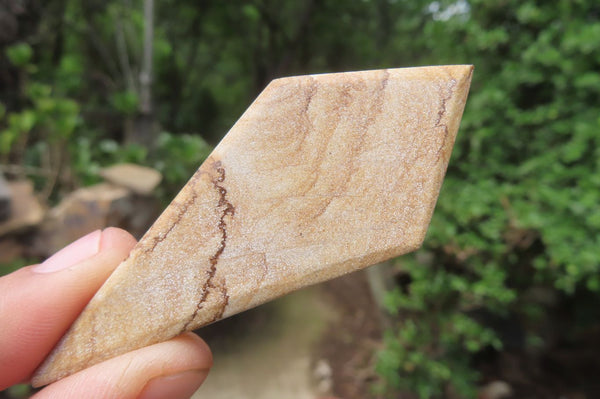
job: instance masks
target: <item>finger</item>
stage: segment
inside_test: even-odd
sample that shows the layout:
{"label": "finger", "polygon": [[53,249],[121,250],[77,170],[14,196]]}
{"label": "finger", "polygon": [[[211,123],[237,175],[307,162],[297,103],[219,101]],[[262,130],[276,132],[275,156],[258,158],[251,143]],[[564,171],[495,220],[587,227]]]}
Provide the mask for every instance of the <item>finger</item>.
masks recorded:
{"label": "finger", "polygon": [[48,386],[33,397],[37,399],[60,399],[81,398],[102,399],[115,398],[128,399],[189,398],[198,388],[205,379],[212,364],[212,356],[210,350],[203,340],[192,333],[186,333],[169,341],[142,348],[103,362],[69,376]]}
{"label": "finger", "polygon": [[2,325],[0,332],[0,390],[8,386],[26,380],[39,364],[44,359],[113,270],[127,255],[135,243],[135,239],[124,230],[109,228],[103,231],[97,231],[89,234],[60,251],[42,264],[26,267],[0,279],[0,318]]}

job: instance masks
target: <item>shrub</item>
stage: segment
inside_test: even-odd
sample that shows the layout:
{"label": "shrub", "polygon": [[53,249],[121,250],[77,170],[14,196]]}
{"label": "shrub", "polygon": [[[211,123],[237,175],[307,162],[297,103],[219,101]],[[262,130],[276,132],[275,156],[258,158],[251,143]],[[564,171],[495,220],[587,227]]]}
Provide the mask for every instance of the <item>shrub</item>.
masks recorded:
{"label": "shrub", "polygon": [[[378,368],[388,389],[409,388],[423,398],[440,397],[451,389],[464,397],[473,397],[477,373],[469,366],[472,353],[489,346],[499,349],[502,345],[499,335],[471,317],[475,310],[498,314],[500,318],[515,314],[525,330],[526,343],[541,343],[540,317],[547,317],[547,305],[528,294],[539,287],[566,296],[586,291],[597,297],[600,290],[600,196],[600,61],[597,44],[600,36],[600,7],[593,1],[562,1],[554,2],[518,1],[490,2],[472,0],[468,15],[441,20],[426,19],[419,43],[428,47],[430,57],[423,61],[434,63],[471,63],[475,65],[474,80],[448,173],[424,247],[418,255],[399,261],[409,283],[388,294],[388,308],[403,321],[387,333],[385,349],[380,353]],[[453,2],[435,2],[442,8]]]}

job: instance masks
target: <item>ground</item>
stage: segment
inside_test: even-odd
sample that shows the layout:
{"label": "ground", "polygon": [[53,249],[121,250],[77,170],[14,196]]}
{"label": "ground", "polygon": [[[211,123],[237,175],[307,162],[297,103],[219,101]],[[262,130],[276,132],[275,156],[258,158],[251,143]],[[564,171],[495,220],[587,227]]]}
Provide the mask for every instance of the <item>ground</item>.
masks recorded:
{"label": "ground", "polygon": [[207,380],[194,397],[217,399],[244,399],[257,398],[312,399],[338,396],[347,399],[368,399],[368,388],[373,377],[372,354],[380,333],[379,324],[364,273],[360,272],[302,290],[255,309],[233,317],[197,331],[210,345],[214,353],[215,363]]}

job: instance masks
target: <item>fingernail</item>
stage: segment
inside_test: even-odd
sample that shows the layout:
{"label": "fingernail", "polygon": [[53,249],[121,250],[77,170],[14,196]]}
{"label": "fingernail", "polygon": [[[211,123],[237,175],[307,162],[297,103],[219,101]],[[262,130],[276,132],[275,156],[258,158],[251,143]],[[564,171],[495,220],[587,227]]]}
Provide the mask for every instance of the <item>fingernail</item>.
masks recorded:
{"label": "fingernail", "polygon": [[70,244],[40,264],[33,267],[32,270],[37,273],[51,273],[69,268],[86,259],[98,253],[100,248],[101,230],[96,230]]}
{"label": "fingernail", "polygon": [[147,383],[138,399],[188,399],[196,392],[203,382],[208,374],[208,370],[189,370],[177,374],[166,376],[157,377],[152,379]]}

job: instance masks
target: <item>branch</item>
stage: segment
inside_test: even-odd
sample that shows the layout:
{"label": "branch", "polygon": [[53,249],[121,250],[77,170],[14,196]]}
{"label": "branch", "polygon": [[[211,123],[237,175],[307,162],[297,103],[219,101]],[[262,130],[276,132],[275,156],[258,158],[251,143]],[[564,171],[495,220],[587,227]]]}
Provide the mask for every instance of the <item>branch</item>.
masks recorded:
{"label": "branch", "polygon": [[118,58],[125,80],[128,90],[138,93],[134,76],[132,72],[130,59],[123,29],[122,18],[120,11],[116,18],[116,23],[115,38]]}
{"label": "branch", "polygon": [[153,20],[154,8],[154,0],[144,0],[144,41],[142,65],[140,75],[140,111],[144,114],[149,115],[152,109],[151,98],[152,71],[153,53],[153,48],[154,24]]}

